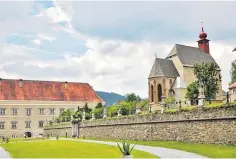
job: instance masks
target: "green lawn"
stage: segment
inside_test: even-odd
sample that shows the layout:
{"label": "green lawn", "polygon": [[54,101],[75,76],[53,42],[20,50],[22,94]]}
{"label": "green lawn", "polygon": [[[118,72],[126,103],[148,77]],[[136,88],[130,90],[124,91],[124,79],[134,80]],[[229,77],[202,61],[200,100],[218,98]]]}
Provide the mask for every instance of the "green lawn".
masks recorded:
{"label": "green lawn", "polygon": [[[120,158],[121,154],[118,148],[119,147],[106,145],[91,143],[87,143],[75,141],[57,140],[41,140],[43,141],[21,142],[11,142],[7,144],[2,144],[0,145],[6,149],[11,155],[11,157],[16,158]],[[133,150],[132,153],[133,154],[135,158],[157,158],[157,157],[149,153],[141,151],[135,150]]]}
{"label": "green lawn", "polygon": [[[206,157],[215,158],[236,158],[236,146],[217,145],[209,144],[199,144],[180,142],[162,141],[129,141],[129,143],[152,146],[161,147],[171,148],[185,151],[192,152],[197,154],[202,155]],[[104,140],[107,141],[120,141],[118,140]]]}

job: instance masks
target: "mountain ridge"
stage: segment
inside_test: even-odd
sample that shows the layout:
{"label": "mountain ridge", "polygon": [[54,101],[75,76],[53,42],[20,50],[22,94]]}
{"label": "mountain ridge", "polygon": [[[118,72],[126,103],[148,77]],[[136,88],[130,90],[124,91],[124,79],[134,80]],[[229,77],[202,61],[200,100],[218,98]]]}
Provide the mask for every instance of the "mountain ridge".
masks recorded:
{"label": "mountain ridge", "polygon": [[125,96],[112,92],[98,91],[96,91],[96,92],[100,98],[102,98],[105,102],[105,106],[110,106],[117,102],[119,100],[124,100],[125,98]]}

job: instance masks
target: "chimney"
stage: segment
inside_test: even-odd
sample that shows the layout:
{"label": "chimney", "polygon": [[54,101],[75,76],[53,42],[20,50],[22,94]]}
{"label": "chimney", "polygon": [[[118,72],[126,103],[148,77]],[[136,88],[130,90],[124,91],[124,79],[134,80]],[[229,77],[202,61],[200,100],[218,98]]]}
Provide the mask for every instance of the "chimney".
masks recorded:
{"label": "chimney", "polygon": [[202,31],[199,35],[200,40],[196,41],[198,42],[198,47],[207,54],[210,54],[209,43],[210,40],[207,39],[207,33],[205,33],[203,28],[202,26]]}
{"label": "chimney", "polygon": [[66,80],[64,85],[65,87],[66,90],[68,87],[68,82]]}
{"label": "chimney", "polygon": [[23,82],[21,78],[19,81],[19,87],[22,88],[23,86]]}

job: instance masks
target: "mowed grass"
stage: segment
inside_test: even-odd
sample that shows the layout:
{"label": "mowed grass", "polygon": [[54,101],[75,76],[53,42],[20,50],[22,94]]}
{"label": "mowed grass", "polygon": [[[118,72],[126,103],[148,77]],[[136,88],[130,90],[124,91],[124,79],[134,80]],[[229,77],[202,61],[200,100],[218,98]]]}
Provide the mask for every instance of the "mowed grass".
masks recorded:
{"label": "mowed grass", "polygon": [[[175,149],[191,152],[211,158],[236,158],[236,146],[219,145],[211,144],[201,144],[189,143],[181,142],[163,141],[127,141],[130,143],[142,145],[154,146],[158,147],[162,147]],[[102,140],[105,141],[114,141],[118,142],[120,140]],[[94,140],[96,140],[95,138]]]}
{"label": "mowed grass", "polygon": [[[14,142],[6,144],[1,144],[1,146],[5,148],[4,149],[10,153],[11,157],[16,158],[120,158],[121,154],[118,148],[119,147],[100,144],[91,143],[87,143],[75,141],[57,140],[45,140],[43,141],[21,142]],[[156,156],[146,152],[135,150],[133,150],[132,153],[133,154],[135,158],[157,158]]]}

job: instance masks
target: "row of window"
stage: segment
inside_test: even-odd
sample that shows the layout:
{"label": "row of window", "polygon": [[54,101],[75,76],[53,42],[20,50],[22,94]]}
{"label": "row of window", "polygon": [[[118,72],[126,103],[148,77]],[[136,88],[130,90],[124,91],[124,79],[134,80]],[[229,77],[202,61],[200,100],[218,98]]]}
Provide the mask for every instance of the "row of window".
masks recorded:
{"label": "row of window", "polygon": [[[18,123],[18,121],[11,121],[11,128],[13,129],[17,129]],[[31,128],[31,121],[25,121],[25,128]],[[5,129],[5,123],[6,122],[2,121],[0,123],[0,129]],[[44,121],[38,121],[38,127],[41,128],[43,127],[44,123]]]}
{"label": "row of window", "polygon": [[[25,114],[28,116],[32,115],[31,114],[31,112],[32,108],[26,108],[25,110]],[[0,108],[0,115],[6,115],[6,108]],[[12,108],[12,115],[18,115],[18,108]],[[45,113],[45,108],[39,108],[39,115],[44,115]],[[55,113],[55,108],[49,108],[49,113],[50,115],[54,115]],[[63,108],[58,109],[60,110],[60,114],[61,113],[66,109]]]}

